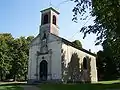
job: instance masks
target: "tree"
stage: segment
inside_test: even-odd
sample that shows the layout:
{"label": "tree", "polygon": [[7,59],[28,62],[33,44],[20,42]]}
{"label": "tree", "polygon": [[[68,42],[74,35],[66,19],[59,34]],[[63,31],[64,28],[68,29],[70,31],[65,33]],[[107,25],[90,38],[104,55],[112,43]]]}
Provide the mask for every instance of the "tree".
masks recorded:
{"label": "tree", "polygon": [[119,47],[120,43],[120,39],[118,39],[114,40],[114,41],[108,38],[108,39],[103,42],[103,47],[105,55],[107,58],[107,64],[109,64],[108,70],[106,71],[110,71],[111,76],[112,74],[111,78],[115,78],[115,79],[119,77],[120,77],[119,74],[120,76],[120,45]]}
{"label": "tree", "polygon": [[119,47],[120,43],[120,40],[118,39],[114,41],[110,40],[112,39],[108,39],[104,41],[102,45],[103,47],[103,51],[99,51],[97,54],[97,62],[98,76],[99,80],[105,80],[116,79],[120,77],[120,45]]}
{"label": "tree", "polygon": [[73,21],[77,21],[78,20],[78,16],[81,15],[80,19],[86,19],[86,16],[85,16],[87,12],[92,16],[90,17],[95,17],[94,23],[93,25],[85,26],[79,31],[85,34],[83,38],[85,38],[87,34],[88,34],[92,33],[97,35],[96,41],[97,41],[95,45],[98,45],[102,43],[103,49],[103,51],[98,53],[97,63],[98,67],[98,72],[100,76],[102,72],[103,79],[109,80],[110,79],[115,79],[119,77],[120,73],[120,45],[119,47],[120,41],[120,0],[71,0],[73,1],[77,4],[76,5],[73,10],[74,14]]}
{"label": "tree", "polygon": [[76,40],[72,42],[77,48],[82,48],[82,45],[80,41],[78,40]]}
{"label": "tree", "polygon": [[13,58],[14,58],[12,62],[12,68],[11,72],[13,76],[14,80],[19,79],[22,77],[25,71],[24,68],[26,67],[27,63],[26,64],[28,57],[28,55],[26,55],[27,43],[26,39],[24,38],[26,37],[21,37],[17,39],[14,41],[14,47]]}
{"label": "tree", "polygon": [[13,54],[13,58],[14,58],[12,62],[11,76],[12,74],[15,81],[17,79],[20,80],[26,80],[27,76],[27,72],[28,66],[27,68],[28,64],[28,60],[29,50],[29,45],[33,38],[34,37],[30,36],[28,38],[27,36],[27,40],[25,37],[21,37],[17,39],[14,40],[14,44],[13,49],[14,47],[14,52],[12,52]]}
{"label": "tree", "polygon": [[10,73],[9,70],[10,70],[12,66],[10,64],[11,60],[12,62],[12,57],[10,51],[11,49],[12,51],[12,49],[11,45],[14,39],[13,38],[11,34],[6,33],[4,34],[0,34],[0,71],[1,73],[0,74],[1,80],[5,79],[8,74]]}
{"label": "tree", "polygon": [[98,75],[98,80],[104,80],[105,73],[104,75],[104,73],[106,68],[105,67],[106,64],[105,59],[106,61],[105,56],[103,51],[98,51],[97,54],[96,62],[97,66],[97,69],[98,73],[97,71]]}
{"label": "tree", "polygon": [[7,33],[2,33],[4,34],[0,34],[0,76],[1,80],[13,79],[16,80],[26,80],[27,78],[27,73],[28,59],[29,49],[29,45],[32,40],[35,37],[31,36],[27,37],[28,38],[22,37],[15,39],[13,38],[11,34]]}
{"label": "tree", "polygon": [[109,37],[113,39],[115,39],[120,36],[120,0],[71,0],[73,1],[77,4],[76,5],[73,10],[74,14],[73,21],[79,20],[78,19],[78,14],[85,17],[83,17],[83,19],[87,17],[84,16],[85,15],[85,13],[89,11],[90,15],[94,17],[95,17],[94,23],[96,24],[88,26],[86,26],[81,29],[81,30],[79,31],[84,33],[84,37],[86,37],[86,33],[87,34],[93,33],[97,35],[97,38],[95,38],[99,41],[95,44],[97,45],[101,43],[103,41]]}

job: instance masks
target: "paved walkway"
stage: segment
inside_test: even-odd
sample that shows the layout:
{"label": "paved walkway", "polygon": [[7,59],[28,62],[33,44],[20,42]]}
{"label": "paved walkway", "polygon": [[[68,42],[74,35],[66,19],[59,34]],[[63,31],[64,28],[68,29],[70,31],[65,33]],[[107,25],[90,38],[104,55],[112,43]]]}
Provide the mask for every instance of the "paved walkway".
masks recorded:
{"label": "paved walkway", "polygon": [[16,82],[0,82],[0,85],[11,84],[27,84],[27,82],[20,82],[14,81]]}
{"label": "paved walkway", "polygon": [[41,90],[37,87],[32,85],[24,85],[20,87],[24,88],[24,90]]}

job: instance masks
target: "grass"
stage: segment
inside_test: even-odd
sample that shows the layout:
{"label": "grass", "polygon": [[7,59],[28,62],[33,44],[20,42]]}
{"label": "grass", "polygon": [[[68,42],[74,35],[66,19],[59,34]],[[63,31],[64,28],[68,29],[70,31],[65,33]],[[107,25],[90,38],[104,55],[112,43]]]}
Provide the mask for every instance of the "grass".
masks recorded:
{"label": "grass", "polygon": [[21,87],[17,86],[12,86],[8,85],[10,86],[0,86],[0,90],[23,90]]}
{"label": "grass", "polygon": [[114,81],[104,81],[92,84],[43,84],[39,85],[40,89],[41,90],[120,90],[120,80],[116,80]]}
{"label": "grass", "polygon": [[[22,85],[21,83],[9,83],[11,82],[8,83],[0,84],[0,90],[23,90],[23,88],[19,86]],[[23,85],[24,85],[25,84],[23,84]]]}
{"label": "grass", "polygon": [[[50,83],[52,84],[48,83],[50,84],[41,84],[38,86],[40,89],[41,90],[120,90],[120,80],[114,80],[112,81],[102,81],[97,83],[91,84],[56,84]],[[0,90],[23,90],[23,88],[19,87],[19,86],[23,84],[6,84],[7,85],[0,85]],[[25,85],[24,83],[23,86],[24,85]]]}
{"label": "grass", "polygon": [[120,83],[120,80],[113,80],[109,81],[101,81],[97,83],[105,84],[109,84]]}

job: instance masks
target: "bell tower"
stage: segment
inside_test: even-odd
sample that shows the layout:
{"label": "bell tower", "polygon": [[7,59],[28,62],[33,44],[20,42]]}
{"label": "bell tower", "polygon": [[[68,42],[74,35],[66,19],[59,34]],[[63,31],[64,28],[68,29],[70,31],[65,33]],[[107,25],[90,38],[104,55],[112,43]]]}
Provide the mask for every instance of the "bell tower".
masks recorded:
{"label": "bell tower", "polygon": [[60,13],[55,9],[51,7],[46,9],[45,9],[41,11],[41,22],[40,29],[40,33],[43,39],[44,37],[45,39],[45,35],[46,37],[48,33],[52,33],[53,34],[58,35],[59,30],[58,25],[58,16]]}

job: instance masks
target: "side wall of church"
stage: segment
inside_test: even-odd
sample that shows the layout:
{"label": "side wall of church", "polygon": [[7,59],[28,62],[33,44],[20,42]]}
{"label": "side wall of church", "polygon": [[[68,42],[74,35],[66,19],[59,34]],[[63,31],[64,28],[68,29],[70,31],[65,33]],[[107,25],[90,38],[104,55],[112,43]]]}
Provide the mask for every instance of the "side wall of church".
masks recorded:
{"label": "side wall of church", "polygon": [[[65,80],[69,80],[71,78],[75,78],[73,79],[78,78],[75,80],[80,80],[80,81],[84,80],[84,76],[86,75],[82,75],[83,67],[82,68],[83,64],[83,58],[85,57],[89,57],[90,59],[90,69],[89,67],[90,71],[89,69],[91,75],[90,76],[90,81],[93,82],[97,82],[97,77],[96,62],[96,58],[93,56],[89,54],[79,50],[71,46],[67,45],[63,43],[62,46],[62,60],[61,58],[62,62],[62,78],[63,82]],[[74,76],[70,75],[75,73],[72,73],[75,71],[70,71],[68,70],[72,70],[74,66],[76,68],[77,66],[78,64],[79,68],[78,66],[79,70],[79,71],[76,69],[76,72],[80,73],[78,74],[80,75],[75,74],[78,76],[76,77],[73,75]],[[79,61],[74,60],[77,59],[78,56],[79,60]],[[70,64],[72,63],[76,65],[74,65]],[[78,61],[79,63],[79,64],[77,63]]]}

